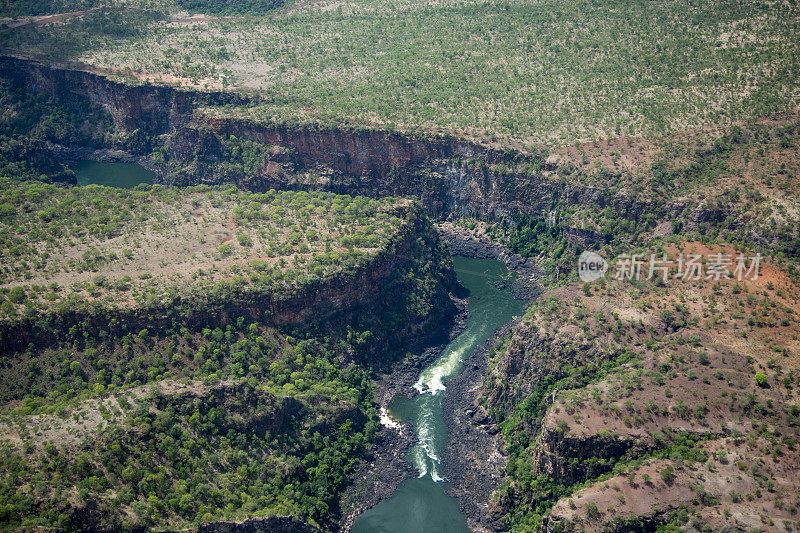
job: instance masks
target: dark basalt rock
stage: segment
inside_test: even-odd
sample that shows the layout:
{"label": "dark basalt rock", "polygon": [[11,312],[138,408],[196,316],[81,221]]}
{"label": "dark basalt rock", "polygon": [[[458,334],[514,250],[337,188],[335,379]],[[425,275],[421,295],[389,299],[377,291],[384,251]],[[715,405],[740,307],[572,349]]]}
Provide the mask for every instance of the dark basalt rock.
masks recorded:
{"label": "dark basalt rock", "polygon": [[481,532],[490,529],[497,530],[498,525],[493,525],[491,494],[500,487],[506,462],[504,445],[497,425],[493,424],[484,408],[478,404],[478,393],[486,371],[488,353],[501,336],[507,335],[515,322],[511,322],[496,332],[490,340],[467,356],[462,374],[449,381],[442,406],[449,433],[444,455],[445,474],[451,485],[450,494],[458,499],[462,511],[466,515],[468,527]]}

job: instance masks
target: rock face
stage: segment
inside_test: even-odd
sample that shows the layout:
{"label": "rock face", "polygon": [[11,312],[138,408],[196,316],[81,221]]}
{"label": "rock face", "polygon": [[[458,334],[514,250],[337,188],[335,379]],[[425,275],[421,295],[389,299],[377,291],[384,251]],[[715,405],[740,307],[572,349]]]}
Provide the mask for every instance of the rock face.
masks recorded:
{"label": "rock face", "polygon": [[514,298],[528,301],[540,294],[541,288],[537,281],[546,277],[534,258],[525,258],[518,254],[511,253],[502,244],[476,237],[462,228],[446,223],[437,225],[437,229],[442,240],[453,255],[477,259],[494,259],[502,262],[518,276],[512,284],[511,289]]}
{"label": "rock face", "polygon": [[537,473],[570,485],[601,474],[605,472],[601,469],[594,471],[584,465],[583,462],[592,459],[613,463],[624,455],[634,444],[635,440],[617,436],[582,435],[578,436],[565,434],[556,428],[543,426],[539,436],[533,458]]}
{"label": "rock face", "polygon": [[[122,148],[147,167],[158,171],[160,182],[179,185],[232,183],[257,192],[273,189],[321,189],[355,195],[417,197],[433,219],[472,216],[510,222],[514,214],[545,218],[553,224],[557,213],[568,207],[591,207],[594,212],[607,211],[635,225],[646,219],[656,221],[684,220],[686,230],[702,231],[705,226],[725,221],[729,229],[747,231],[749,238],[761,244],[777,243],[775,236],[764,235],[735,207],[713,198],[702,202],[691,198],[659,197],[632,189],[615,190],[579,184],[578,169],[558,155],[495,149],[451,137],[416,137],[393,132],[342,127],[290,126],[231,116],[220,116],[209,109],[258,103],[254,96],[224,92],[198,92],[146,85],[131,86],[115,82],[100,74],[9,57],[0,57],[0,75],[27,90],[43,91],[60,99],[76,99],[106,109],[115,129],[106,136],[114,146],[92,146],[96,149]],[[587,248],[603,243],[608,236],[582,227],[579,220],[561,228],[567,240]],[[247,143],[259,152],[256,166],[234,166],[224,144],[234,138],[236,143]]]}

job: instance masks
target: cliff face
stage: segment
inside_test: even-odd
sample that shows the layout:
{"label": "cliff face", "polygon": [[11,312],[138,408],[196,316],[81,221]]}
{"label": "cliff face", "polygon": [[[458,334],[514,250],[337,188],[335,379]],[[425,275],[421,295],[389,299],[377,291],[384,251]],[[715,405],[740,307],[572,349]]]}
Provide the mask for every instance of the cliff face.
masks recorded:
{"label": "cliff face", "polygon": [[[471,215],[501,219],[515,213],[545,218],[557,205],[593,205],[600,209],[610,207],[621,216],[636,218],[654,211],[665,217],[682,212],[688,203],[680,201],[658,205],[651,201],[577,184],[554,174],[558,167],[545,164],[542,156],[498,151],[450,139],[418,139],[387,132],[275,127],[238,119],[207,117],[195,113],[194,120],[174,132],[169,141],[169,152],[176,161],[192,161],[192,172],[176,179],[183,184],[193,183],[198,179],[216,183],[222,178],[209,172],[209,168],[221,160],[219,137],[251,141],[269,148],[266,162],[257,173],[234,178],[237,185],[257,190],[273,188],[320,188],[339,193],[372,196],[417,196],[430,215],[436,218]],[[326,168],[325,179],[312,183],[301,183],[293,179],[292,171],[322,168]],[[575,242],[590,241],[598,238],[589,231],[574,229],[566,236]]]}
{"label": "cliff face", "polygon": [[[26,401],[19,427],[0,426],[0,440],[11,438],[17,451],[60,470],[59,483],[72,492],[77,485],[87,494],[76,502],[61,498],[53,515],[52,491],[28,492],[31,482],[4,474],[4,490],[15,494],[12,509],[0,522],[6,529],[34,515],[50,525],[56,517],[74,529],[100,531],[139,530],[157,526],[187,529],[202,521],[205,531],[300,531],[333,530],[342,518],[339,500],[357,466],[382,455],[371,448],[397,444],[380,434],[370,377],[365,368],[389,367],[394,357],[450,325],[455,307],[448,294],[458,288],[450,257],[429,220],[413,205],[380,251],[351,269],[280,295],[234,290],[203,300],[203,294],[156,308],[82,308],[67,314],[31,319],[4,333],[6,389],[2,392],[6,410]],[[72,423],[83,416],[66,417],[49,436],[33,439],[30,432],[41,416],[52,404],[67,405],[96,419],[76,433]],[[305,523],[273,517],[240,523],[216,521],[277,514],[298,516]],[[108,486],[133,506],[133,516],[108,497]],[[103,480],[87,488],[87,478]],[[58,402],[47,392],[64,393]]]}
{"label": "cliff face", "polygon": [[[673,520],[687,521],[680,513],[696,513],[700,524],[710,524],[713,530],[739,530],[760,523],[763,515],[787,520],[780,491],[797,480],[796,415],[786,412],[784,390],[796,388],[796,360],[789,356],[776,359],[775,353],[794,354],[797,349],[796,326],[795,312],[797,286],[777,264],[767,262],[759,279],[740,283],[733,279],[721,279],[718,283],[634,285],[617,279],[593,286],[563,286],[545,293],[529,310],[491,357],[481,396],[474,403],[473,424],[487,426],[493,422],[500,426],[508,454],[505,484],[485,516],[497,530],[598,531],[643,531]],[[790,442],[772,462],[762,462],[758,452],[761,440],[779,434]],[[724,309],[712,324],[706,305],[681,305],[677,302],[712,302],[711,308]],[[758,321],[757,293],[774,314]],[[697,242],[675,250],[699,249]],[[759,472],[768,466],[772,471],[764,476]],[[754,378],[761,371],[762,386]],[[769,385],[762,384],[769,373]]]}
{"label": "cliff face", "polygon": [[121,130],[130,132],[140,129],[152,135],[158,135],[168,132],[190,116],[191,108],[188,95],[171,89],[151,86],[129,86],[113,82],[101,76],[77,70],[56,69],[34,62],[20,61],[4,57],[0,63],[0,69],[5,77],[39,92],[45,92],[61,98],[81,98],[104,107],[112,118],[115,126]]}
{"label": "cliff face", "polygon": [[[2,56],[0,60],[0,74],[31,89],[67,98],[82,98],[103,106],[109,113],[118,129],[127,132],[142,130],[152,135],[173,134],[186,127],[198,107],[204,105],[244,104],[248,102],[247,98],[235,94],[215,92],[199,93],[148,85],[130,86],[112,81],[101,75],[80,70],[53,67],[36,62]],[[293,129],[261,125],[242,120],[203,118],[199,124],[219,133],[239,136],[266,144],[283,146],[297,151],[301,162],[307,165],[322,164],[345,173],[357,175],[371,173],[381,177],[387,176],[392,168],[404,168],[432,158],[471,157],[483,150],[475,145],[450,139],[436,140],[413,139],[391,133],[332,130]]]}
{"label": "cliff face", "polygon": [[[721,228],[741,233],[760,245],[780,245],[780,235],[757,223],[756,216],[743,202],[733,203],[708,190],[715,171],[727,163],[717,156],[744,148],[735,142],[724,149],[689,150],[683,155],[694,162],[661,176],[645,163],[631,174],[635,183],[625,183],[624,171],[591,171],[569,157],[495,149],[452,138],[411,136],[387,131],[308,126],[287,126],[242,118],[222,117],[207,109],[229,105],[245,108],[259,102],[256,97],[235,93],[185,91],[167,87],[122,84],[95,73],[0,56],[0,75],[21,86],[65,99],[76,99],[103,107],[112,119],[114,131],[107,136],[112,146],[146,158],[155,153],[153,164],[165,184],[231,183],[255,191],[274,189],[320,189],[355,195],[417,197],[430,217],[471,216],[508,221],[513,213],[556,220],[566,212],[572,218],[559,221],[567,241],[586,247],[598,246],[609,239],[618,220],[626,222],[628,230],[650,231],[660,221],[681,220],[683,230],[704,233]],[[233,164],[223,145],[227,142],[250,144],[258,153],[258,164]],[[695,192],[679,192],[681,183],[694,180]],[[595,227],[585,222],[595,222],[606,227]],[[660,157],[676,158],[664,152]],[[584,179],[592,174],[594,181]]]}
{"label": "cliff face", "polygon": [[[609,470],[603,464],[612,464],[623,456],[634,444],[633,440],[624,438],[598,435],[584,435],[576,436],[567,434],[556,428],[543,426],[532,455],[532,462],[536,473],[569,485],[604,474]],[[587,466],[586,461],[593,461],[593,466]]]}

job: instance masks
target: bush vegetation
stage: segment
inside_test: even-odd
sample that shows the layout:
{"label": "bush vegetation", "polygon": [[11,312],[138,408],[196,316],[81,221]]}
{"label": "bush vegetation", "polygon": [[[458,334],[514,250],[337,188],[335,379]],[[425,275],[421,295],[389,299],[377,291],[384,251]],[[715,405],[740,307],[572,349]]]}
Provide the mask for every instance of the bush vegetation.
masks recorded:
{"label": "bush vegetation", "polygon": [[283,0],[176,0],[177,5],[192,12],[209,13],[224,15],[262,15],[285,4]]}
{"label": "bush vegetation", "polygon": [[[317,2],[264,19],[259,17],[176,24],[165,21],[141,21],[142,13],[133,9],[118,16],[128,17],[131,35],[117,35],[110,15],[74,20],[63,26],[13,28],[2,33],[2,46],[37,51],[54,58],[76,55],[98,67],[166,79],[177,76],[201,87],[245,86],[262,88],[266,103],[258,108],[219,110],[284,123],[307,122],[374,127],[424,133],[446,133],[491,142],[509,142],[531,147],[544,142],[563,144],[612,136],[661,135],[668,132],[719,125],[794,110],[798,100],[790,80],[800,77],[793,41],[797,31],[797,3],[786,2],[692,1],[645,2],[634,0],[608,2],[560,1],[465,2],[452,0],[431,5],[395,0],[362,0],[333,8]],[[230,2],[194,3],[192,8],[231,13]],[[168,1],[162,9],[176,9]]]}
{"label": "bush vegetation", "polygon": [[[63,188],[44,183],[4,179],[0,188],[0,254],[4,259],[1,308],[8,331],[27,331],[24,344],[8,333],[3,338],[0,429],[4,457],[0,463],[0,528],[41,527],[80,529],[194,528],[202,521],[291,514],[328,528],[339,518],[338,499],[356,463],[371,444],[378,423],[368,368],[383,367],[403,353],[408,344],[439,327],[456,284],[449,256],[429,221],[408,201],[301,192],[246,193],[233,187],[190,187],[139,186],[134,191],[94,186]],[[331,297],[319,313],[279,329],[272,320],[270,302],[296,294],[305,295],[289,312],[301,315],[329,286],[338,289],[357,281],[356,290],[375,293],[357,305]],[[164,252],[172,243],[195,245],[189,268]],[[385,279],[363,269],[369,265],[392,274]],[[213,239],[215,232],[223,234],[222,245]]]}
{"label": "bush vegetation", "polygon": [[[602,494],[608,480],[626,475],[634,487],[639,476],[651,490],[654,477],[666,485],[704,482],[703,476],[684,476],[705,465],[709,477],[715,473],[714,461],[728,465],[730,453],[738,454],[742,471],[755,473],[749,482],[760,491],[774,490],[786,462],[794,461],[797,426],[795,389],[799,378],[794,370],[787,372],[773,354],[785,352],[782,345],[793,345],[797,286],[778,276],[779,281],[754,284],[696,282],[674,286],[657,283],[606,281],[563,288],[570,291],[535,301],[511,336],[496,345],[482,397],[485,409],[500,426],[508,452],[507,483],[496,496],[503,505],[503,524],[515,532],[538,529],[557,501],[561,517],[567,497],[599,504],[607,499]],[[699,495],[685,506],[720,506],[725,496],[703,483],[693,488]],[[624,518],[612,506],[606,509],[583,508],[590,520],[612,521]],[[771,472],[764,472],[760,454],[774,446],[782,458]],[[735,337],[748,338],[748,351],[728,348],[739,344]],[[514,364],[514,374],[504,374],[504,365]],[[747,437],[747,451],[737,448]],[[712,334],[718,345],[707,341]]]}
{"label": "bush vegetation", "polygon": [[[14,318],[26,307],[25,313],[52,311],[67,312],[91,301],[96,305],[107,306],[126,302],[145,307],[156,307],[178,299],[211,301],[247,291],[279,295],[302,285],[360,267],[386,245],[403,224],[397,211],[404,202],[394,199],[373,200],[325,193],[289,192],[246,193],[232,187],[220,188],[201,186],[182,189],[159,186],[139,186],[136,191],[96,186],[65,188],[48,184],[4,179],[0,193],[0,253],[6,260],[0,271],[2,299],[17,307],[5,306],[5,319]],[[228,242],[218,245],[208,241],[215,233]]]}
{"label": "bush vegetation", "polygon": [[46,0],[42,1],[26,0],[0,0],[0,16],[6,17],[37,16],[58,13],[81,11],[96,7],[102,3],[98,0]]}
{"label": "bush vegetation", "polygon": [[[129,528],[165,525],[197,525],[200,521],[293,514],[309,522],[324,524],[336,516],[336,498],[347,481],[347,475],[373,435],[377,422],[370,382],[363,370],[354,364],[342,365],[336,353],[344,347],[282,336],[260,324],[239,322],[226,328],[161,336],[128,336],[118,341],[87,342],[79,358],[60,359],[61,350],[31,359],[28,367],[39,383],[24,390],[23,403],[9,416],[22,431],[26,452],[6,443],[0,470],[2,474],[3,527],[35,526]],[[90,397],[119,397],[122,409],[100,433],[81,440],[76,450],[57,442],[36,443],[33,412],[41,425],[49,417],[66,417]],[[199,378],[204,381],[184,381],[185,392],[162,391],[158,383],[167,378]],[[63,495],[76,489],[83,507],[89,510],[89,516],[79,517]],[[82,392],[71,401],[67,400],[75,389]],[[139,384],[154,383],[148,389]]]}

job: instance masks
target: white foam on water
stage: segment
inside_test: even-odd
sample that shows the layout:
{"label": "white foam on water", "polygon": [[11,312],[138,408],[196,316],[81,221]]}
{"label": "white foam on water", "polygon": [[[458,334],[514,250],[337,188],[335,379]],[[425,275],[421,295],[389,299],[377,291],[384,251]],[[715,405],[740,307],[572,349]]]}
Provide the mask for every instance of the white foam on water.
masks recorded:
{"label": "white foam on water", "polygon": [[444,481],[444,478],[439,475],[437,470],[434,466],[431,470],[431,477],[434,482],[439,482]]}
{"label": "white foam on water", "polygon": [[413,462],[419,473],[419,478],[424,477],[428,472],[426,457],[424,450],[420,446],[416,446],[414,452],[414,458]]}
{"label": "white foam on water", "polygon": [[382,425],[386,427],[395,429],[401,427],[401,424],[392,419],[388,413],[386,407],[381,406],[379,413],[379,420]]}
{"label": "white foam on water", "polygon": [[478,336],[473,334],[468,336],[463,335],[457,339],[457,345],[443,354],[439,360],[433,365],[423,371],[413,387],[420,393],[434,394],[445,390],[444,380],[452,376],[456,371],[463,358],[468,347],[472,346]]}
{"label": "white foam on water", "polygon": [[417,472],[419,472],[419,477],[425,477],[428,473],[428,463],[425,459],[425,453],[421,448],[417,448],[414,454],[414,464],[417,468]]}
{"label": "white foam on water", "polygon": [[422,413],[418,421],[418,434],[419,446],[424,450],[427,457],[434,461],[438,461],[439,459],[432,446],[434,438],[430,417],[431,413],[426,411]]}
{"label": "white foam on water", "polygon": [[440,462],[440,458],[437,453],[435,446],[435,433],[432,419],[433,413],[431,412],[430,405],[425,402],[421,407],[417,417],[416,431],[418,441],[413,450],[412,461],[417,469],[420,477],[430,474],[433,481],[436,482],[443,481],[443,477],[439,473],[438,467]]}
{"label": "white foam on water", "polygon": [[421,478],[428,473],[428,459],[430,454],[428,449],[428,445],[430,438],[430,429],[427,422],[426,417],[424,412],[420,412],[417,421],[417,437],[418,441],[414,448],[413,462],[419,473]]}
{"label": "white foam on water", "polygon": [[[453,376],[462,362],[468,348],[473,346],[477,338],[477,334],[461,335],[455,342],[434,364],[423,371],[413,387],[421,394],[435,395],[443,392],[446,388],[444,384],[445,380]],[[414,463],[422,478],[429,473],[433,481],[438,482],[444,481],[444,477],[440,475],[439,470],[440,459],[436,452],[434,440],[435,436],[432,425],[430,405],[427,401],[421,408],[417,422],[417,433],[418,441],[414,454]]]}

